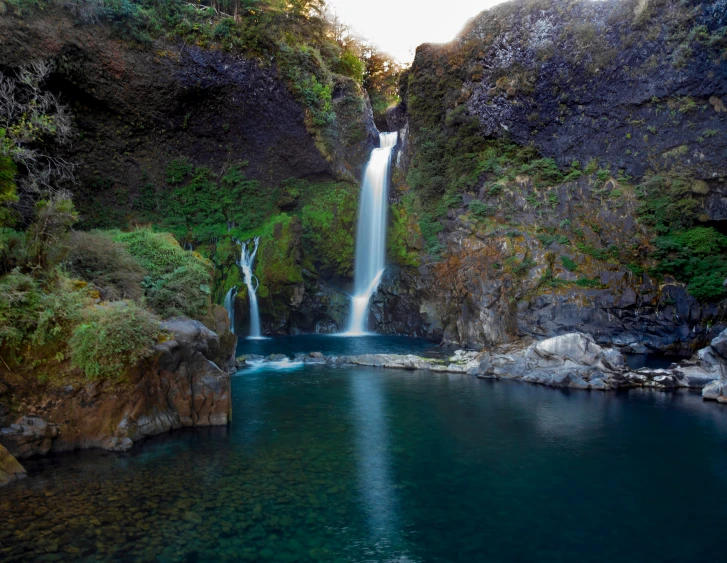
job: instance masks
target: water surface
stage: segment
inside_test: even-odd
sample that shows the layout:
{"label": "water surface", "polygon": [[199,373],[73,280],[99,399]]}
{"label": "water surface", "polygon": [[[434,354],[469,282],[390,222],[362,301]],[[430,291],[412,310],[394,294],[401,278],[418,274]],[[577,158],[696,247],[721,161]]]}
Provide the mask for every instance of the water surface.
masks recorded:
{"label": "water surface", "polygon": [[26,462],[31,477],[0,490],[0,560],[211,561],[588,562],[675,562],[716,560],[723,549],[722,540],[727,514],[727,409],[687,392],[670,393],[636,390],[626,393],[564,391],[521,383],[487,381],[464,375],[308,365],[294,372],[248,370],[233,378],[233,423],[227,428],[183,430],[145,441],[124,454],[85,452]]}
{"label": "water surface", "polygon": [[261,340],[249,340],[243,337],[239,339],[236,353],[238,356],[248,354],[267,356],[273,354],[284,354],[292,358],[297,354],[306,354],[312,352],[321,352],[327,356],[356,355],[371,353],[404,354],[430,355],[441,353],[435,342],[420,338],[374,334],[352,337],[336,334],[306,334],[291,336],[278,336]]}

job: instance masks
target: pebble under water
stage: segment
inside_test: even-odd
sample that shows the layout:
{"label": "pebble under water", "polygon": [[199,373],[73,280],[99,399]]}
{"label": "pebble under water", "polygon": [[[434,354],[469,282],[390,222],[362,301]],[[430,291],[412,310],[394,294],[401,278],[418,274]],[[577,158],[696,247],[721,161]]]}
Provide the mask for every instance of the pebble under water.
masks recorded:
{"label": "pebble under water", "polygon": [[727,407],[703,403],[698,394],[636,390],[625,393],[563,391],[515,382],[482,380],[462,375],[308,365],[290,371],[242,370],[233,380],[234,419],[228,428],[188,429],[149,439],[123,454],[87,451],[24,461],[30,477],[0,490],[0,559],[4,561],[194,561],[601,562],[675,562],[712,560],[721,552],[727,502]]}

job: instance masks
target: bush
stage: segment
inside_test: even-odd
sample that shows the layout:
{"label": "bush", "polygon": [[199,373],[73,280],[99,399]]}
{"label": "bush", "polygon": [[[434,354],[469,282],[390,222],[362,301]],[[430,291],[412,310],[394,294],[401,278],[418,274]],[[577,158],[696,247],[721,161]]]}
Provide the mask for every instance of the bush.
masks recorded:
{"label": "bush", "polygon": [[[0,278],[0,347],[5,361],[19,364],[32,352],[62,360],[68,341],[84,307],[91,303],[91,297],[84,285],[59,274],[42,283],[31,276],[16,271]],[[33,352],[30,347],[37,347]]]}
{"label": "bush", "polygon": [[195,168],[184,160],[175,160],[167,168],[167,182],[174,187],[163,195],[161,224],[180,238],[191,236],[199,242],[210,242],[227,233],[229,227],[233,226],[239,231],[247,231],[259,228],[275,209],[276,192],[262,186],[259,181],[246,179],[242,169],[245,163],[230,167],[218,180],[209,169],[203,167]]}
{"label": "bush", "polygon": [[723,297],[727,294],[722,284],[727,277],[727,258],[722,254],[727,247],[727,237],[712,228],[702,227],[695,227],[687,230],[658,237],[655,241],[656,251],[653,256],[660,261],[655,272],[672,274],[677,279],[686,283],[689,293],[699,300],[709,300]]}
{"label": "bush", "polygon": [[89,379],[120,379],[134,366],[154,353],[153,346],[161,334],[158,318],[138,307],[133,302],[127,301],[95,307],[86,312],[82,323],[75,330],[69,343],[73,365],[81,369]]}
{"label": "bush", "polygon": [[[0,155],[0,228],[11,226],[14,222],[15,214],[9,206],[18,201],[16,190],[15,177],[17,173],[17,167],[9,157]],[[4,134],[4,130],[0,129],[0,141],[2,141]]]}
{"label": "bush", "polygon": [[569,271],[573,272],[577,269],[577,265],[570,257],[566,256],[561,256],[561,260],[563,267]]}
{"label": "bush", "polygon": [[129,253],[123,244],[111,240],[110,236],[99,233],[73,231],[70,237],[70,248],[66,261],[70,273],[98,287],[104,300],[110,301],[122,299],[130,299],[138,302],[143,295],[142,282],[147,272]]}
{"label": "bush", "polygon": [[495,214],[495,209],[479,200],[474,200],[469,203],[468,208],[469,212],[476,217],[481,218],[485,218],[491,216]]}
{"label": "bush", "polygon": [[113,238],[118,242],[123,243],[131,255],[147,270],[148,274],[142,282],[148,305],[163,318],[182,315],[200,319],[207,314],[211,301],[212,264],[197,253],[183,250],[171,234],[165,233],[156,233],[147,229],[140,229],[129,233],[119,233]]}

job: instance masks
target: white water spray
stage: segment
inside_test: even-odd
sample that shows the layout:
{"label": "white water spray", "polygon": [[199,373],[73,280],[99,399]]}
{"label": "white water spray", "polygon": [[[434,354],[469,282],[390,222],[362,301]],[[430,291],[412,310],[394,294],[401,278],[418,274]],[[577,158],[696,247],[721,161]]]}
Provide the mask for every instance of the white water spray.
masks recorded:
{"label": "white water spray", "polygon": [[356,241],[355,260],[354,294],[352,298],[350,322],[346,335],[361,335],[366,333],[369,303],[380,282],[384,270],[389,171],[392,151],[397,142],[397,132],[392,133],[380,133],[380,147],[373,150],[366,168],[361,193]]}
{"label": "white water spray", "polygon": [[246,285],[248,290],[250,314],[250,329],[248,338],[253,339],[262,339],[261,333],[259,313],[256,293],[259,283],[253,272],[253,266],[255,257],[258,249],[260,237],[259,236],[252,239],[253,247],[252,252],[250,252],[250,241],[243,243],[237,241],[241,248],[241,252],[240,259],[238,263],[243,275],[243,280]]}
{"label": "white water spray", "polygon": [[235,335],[235,320],[234,309],[235,299],[237,292],[237,287],[233,286],[226,294],[224,302],[224,306],[227,312],[230,323],[230,331]]}

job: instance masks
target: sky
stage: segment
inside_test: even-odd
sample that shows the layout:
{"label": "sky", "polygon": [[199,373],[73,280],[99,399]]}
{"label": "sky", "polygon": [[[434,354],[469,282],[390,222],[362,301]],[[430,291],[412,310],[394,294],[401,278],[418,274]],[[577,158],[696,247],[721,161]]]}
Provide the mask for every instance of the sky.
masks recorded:
{"label": "sky", "polygon": [[404,63],[412,62],[416,47],[423,43],[445,43],[452,40],[463,27],[468,20],[482,11],[504,0],[326,0],[327,7],[336,12],[342,22],[350,26],[360,36],[378,45],[380,49]]}

